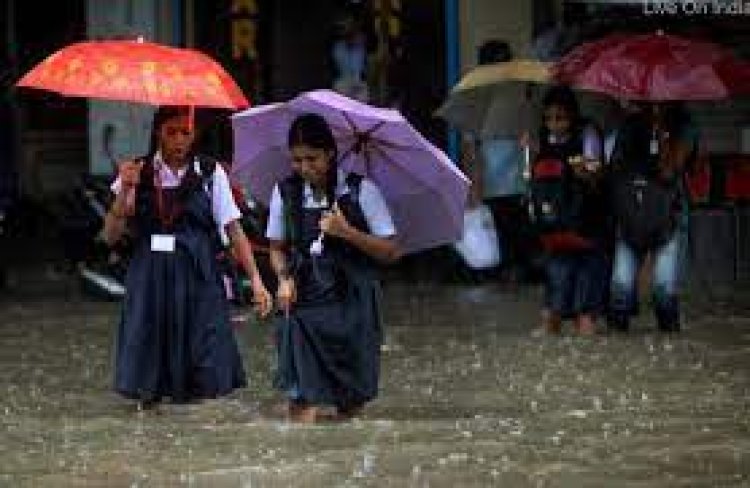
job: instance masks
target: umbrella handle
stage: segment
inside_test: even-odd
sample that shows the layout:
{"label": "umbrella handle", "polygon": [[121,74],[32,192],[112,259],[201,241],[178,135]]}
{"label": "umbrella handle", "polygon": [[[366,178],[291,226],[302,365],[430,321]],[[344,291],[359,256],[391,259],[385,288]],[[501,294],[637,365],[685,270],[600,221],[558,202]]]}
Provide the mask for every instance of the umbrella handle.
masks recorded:
{"label": "umbrella handle", "polygon": [[524,161],[523,178],[528,182],[531,178],[531,157],[530,148],[528,144],[524,146]]}

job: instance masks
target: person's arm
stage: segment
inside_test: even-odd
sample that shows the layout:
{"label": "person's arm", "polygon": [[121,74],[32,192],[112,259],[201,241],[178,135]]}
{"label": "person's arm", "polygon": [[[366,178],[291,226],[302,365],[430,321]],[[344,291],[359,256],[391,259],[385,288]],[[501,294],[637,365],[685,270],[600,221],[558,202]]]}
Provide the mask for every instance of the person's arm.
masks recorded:
{"label": "person's arm", "polygon": [[692,135],[688,134],[682,137],[667,137],[662,139],[662,151],[660,151],[660,156],[659,165],[661,178],[667,181],[672,180],[684,171],[690,158],[693,157],[695,150],[695,143]]}
{"label": "person's arm", "polygon": [[250,279],[253,296],[253,300],[256,305],[259,314],[264,317],[271,311],[273,305],[271,297],[264,284],[252,252],[252,247],[243,230],[238,220],[234,220],[225,226],[226,232],[230,242],[232,253],[235,258],[239,262],[246,274]]}
{"label": "person's arm", "polygon": [[244,232],[240,223],[241,213],[235,202],[228,176],[221,165],[217,163],[211,176],[210,193],[211,207],[213,218],[220,232],[224,234],[227,239],[232,255],[245,272],[250,281],[254,301],[256,309],[261,316],[267,315],[272,307],[272,301],[270,295],[264,285],[254,258],[252,247]]}
{"label": "person's arm", "polygon": [[583,138],[583,149],[580,157],[570,162],[577,178],[590,186],[596,186],[601,180],[603,173],[601,170],[603,166],[603,144],[599,133],[597,129],[591,125],[586,125],[583,129],[582,140]]}
{"label": "person's arm", "polygon": [[143,165],[142,161],[125,161],[118,166],[118,173],[119,173],[116,185],[115,198],[110,207],[104,219],[104,225],[101,234],[103,240],[110,246],[116,244],[127,232],[127,221],[129,216],[133,213],[134,196],[135,189],[139,181],[141,169]]}
{"label": "person's arm", "polygon": [[270,259],[272,268],[277,277],[278,282],[277,299],[279,303],[279,307],[288,315],[292,305],[296,302],[296,285],[287,260],[286,251],[284,242],[276,240],[270,240]]}
{"label": "person's arm", "polygon": [[126,209],[126,192],[120,191],[116,196],[104,218],[104,224],[101,235],[105,243],[111,246],[120,241],[127,232],[127,223],[128,217]]}
{"label": "person's arm", "polygon": [[279,186],[277,184],[273,189],[269,205],[269,211],[266,232],[266,236],[269,240],[269,255],[272,269],[277,277],[278,285],[276,297],[280,308],[288,315],[292,306],[296,300],[296,287],[293,274],[287,259],[287,249],[286,238],[287,232],[285,215]]}
{"label": "person's arm", "polygon": [[474,207],[481,204],[483,196],[483,187],[484,189],[482,161],[478,156],[478,143],[473,137],[466,135],[463,140],[461,146],[461,153],[460,157],[462,166],[471,183],[469,191],[469,195],[467,203],[469,207]]}

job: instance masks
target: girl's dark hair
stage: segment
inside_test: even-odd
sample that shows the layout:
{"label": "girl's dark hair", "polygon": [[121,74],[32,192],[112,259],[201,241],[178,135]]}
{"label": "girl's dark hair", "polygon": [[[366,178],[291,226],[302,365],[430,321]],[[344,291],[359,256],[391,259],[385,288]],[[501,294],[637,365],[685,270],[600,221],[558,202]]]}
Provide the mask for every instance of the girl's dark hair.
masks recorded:
{"label": "girl's dark hair", "polygon": [[329,164],[326,180],[326,194],[329,204],[332,205],[335,200],[335,191],[338,180],[337,170],[338,156],[338,151],[335,139],[330,127],[327,122],[322,116],[312,113],[307,113],[297,117],[291,124],[288,135],[288,145],[290,149],[295,146],[304,145],[316,149],[330,151],[332,154]]}
{"label": "girl's dark hair", "polygon": [[546,109],[552,106],[559,106],[564,108],[570,116],[573,122],[577,122],[580,117],[580,108],[574,93],[570,87],[563,85],[558,85],[550,88],[545,95],[543,99],[543,109]]}
{"label": "girl's dark hair", "polygon": [[158,138],[161,127],[168,121],[174,118],[184,116],[190,116],[190,108],[186,106],[160,106],[155,112],[152,119],[150,141],[148,155],[149,160],[155,155],[159,148],[159,142]]}
{"label": "girl's dark hair", "polygon": [[[579,104],[573,91],[570,87],[563,85],[557,85],[550,88],[546,93],[542,101],[542,110],[545,111],[552,106],[558,106],[563,108],[569,116],[571,122],[570,127],[571,134],[575,134],[581,127],[583,123],[580,112]],[[549,131],[544,121],[539,131],[541,144],[546,144],[549,138]]]}
{"label": "girl's dark hair", "polygon": [[478,64],[481,65],[504,62],[510,61],[512,58],[512,51],[509,44],[507,42],[500,40],[489,40],[481,45],[478,49]]}

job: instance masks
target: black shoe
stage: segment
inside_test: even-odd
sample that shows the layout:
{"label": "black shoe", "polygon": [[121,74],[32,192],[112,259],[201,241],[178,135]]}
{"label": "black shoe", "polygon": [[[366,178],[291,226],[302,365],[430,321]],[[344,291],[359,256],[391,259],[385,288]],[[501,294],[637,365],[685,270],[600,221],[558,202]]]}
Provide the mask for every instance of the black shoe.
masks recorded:
{"label": "black shoe", "polygon": [[673,320],[669,321],[665,321],[659,320],[658,323],[658,328],[660,332],[669,333],[675,333],[680,332],[681,327],[679,321],[675,321]]}
{"label": "black shoe", "polygon": [[680,316],[678,308],[675,306],[662,309],[657,308],[655,311],[655,315],[659,331],[667,333],[675,333],[680,331]]}
{"label": "black shoe", "polygon": [[608,329],[615,332],[619,332],[623,333],[628,332],[629,328],[629,319],[626,315],[622,314],[612,314],[607,317],[607,323]]}
{"label": "black shoe", "polygon": [[152,394],[145,393],[141,393],[140,397],[136,404],[136,410],[139,412],[156,409],[161,402],[161,398]]}

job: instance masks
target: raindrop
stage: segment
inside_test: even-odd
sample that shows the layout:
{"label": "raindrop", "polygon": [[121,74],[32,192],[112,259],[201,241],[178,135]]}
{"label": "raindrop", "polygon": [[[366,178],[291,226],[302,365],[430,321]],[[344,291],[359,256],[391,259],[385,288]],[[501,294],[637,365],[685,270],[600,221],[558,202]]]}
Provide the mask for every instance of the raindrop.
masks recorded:
{"label": "raindrop", "polygon": [[568,413],[569,416],[577,418],[582,419],[587,417],[587,412],[583,410],[573,410]]}
{"label": "raindrop", "polygon": [[595,411],[600,412],[603,410],[603,406],[602,401],[599,397],[594,397],[593,400],[593,407]]}
{"label": "raindrop", "polygon": [[362,473],[365,475],[369,475],[373,473],[375,466],[375,456],[370,453],[365,453],[362,460]]}

